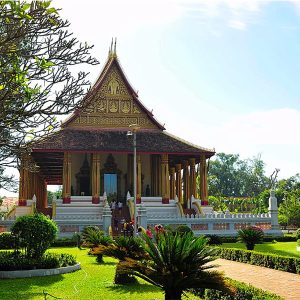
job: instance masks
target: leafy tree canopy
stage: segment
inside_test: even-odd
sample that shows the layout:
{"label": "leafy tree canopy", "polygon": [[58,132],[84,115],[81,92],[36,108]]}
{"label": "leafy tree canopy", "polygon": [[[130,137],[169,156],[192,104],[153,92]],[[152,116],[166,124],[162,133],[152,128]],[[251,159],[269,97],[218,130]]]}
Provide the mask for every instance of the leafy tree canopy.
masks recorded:
{"label": "leafy tree canopy", "polygon": [[17,166],[18,159],[26,151],[30,151],[31,142],[59,127],[57,116],[67,114],[76,107],[77,102],[85,93],[89,85],[87,78],[88,73],[81,71],[77,72],[74,66],[82,64],[94,65],[98,63],[96,59],[92,58],[89,53],[92,47],[81,43],[68,31],[70,23],[60,18],[58,10],[51,6],[51,1],[34,1],[29,4],[23,1],[0,1],[0,159],[1,163],[0,176],[1,187],[5,187],[5,176],[2,168],[6,166]]}
{"label": "leafy tree canopy", "polygon": [[267,188],[270,180],[265,175],[265,164],[261,159],[260,155],[251,159],[241,160],[238,154],[230,154],[220,153],[216,155],[216,159],[210,162],[208,182],[209,186],[209,194],[215,196],[238,197],[244,197],[255,196]]}

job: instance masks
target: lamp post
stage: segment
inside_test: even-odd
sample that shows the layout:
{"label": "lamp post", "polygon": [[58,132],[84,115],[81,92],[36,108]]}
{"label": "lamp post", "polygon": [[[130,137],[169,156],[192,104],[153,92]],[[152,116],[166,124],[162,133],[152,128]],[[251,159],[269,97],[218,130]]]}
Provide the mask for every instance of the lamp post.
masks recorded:
{"label": "lamp post", "polygon": [[140,128],[141,127],[137,124],[131,124],[133,125],[129,125],[131,133],[131,134],[126,133],[128,134],[126,135],[132,135],[133,133],[133,150],[134,154],[133,169],[134,177],[133,175],[134,185],[133,183],[134,189],[134,237],[136,236],[137,232],[137,208],[136,204],[137,196],[137,179],[136,160],[136,133]]}

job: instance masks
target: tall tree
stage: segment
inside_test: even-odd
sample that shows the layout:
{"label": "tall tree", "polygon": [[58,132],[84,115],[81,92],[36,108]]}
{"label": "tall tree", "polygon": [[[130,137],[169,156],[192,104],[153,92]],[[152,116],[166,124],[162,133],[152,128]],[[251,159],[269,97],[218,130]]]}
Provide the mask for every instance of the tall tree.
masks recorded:
{"label": "tall tree", "polygon": [[215,160],[210,162],[208,182],[209,180],[209,187],[210,195],[223,196],[232,197],[230,196],[239,197],[255,196],[267,188],[269,180],[264,174],[264,163],[259,155],[252,159],[241,160],[238,154],[232,154],[218,153]]}
{"label": "tall tree", "polygon": [[92,47],[81,43],[68,31],[70,23],[61,19],[56,9],[51,6],[51,1],[34,1],[30,4],[22,1],[0,1],[0,159],[1,163],[0,176],[0,182],[6,182],[2,167],[9,166],[16,166],[20,156],[25,151],[30,151],[31,141],[50,132],[59,126],[57,116],[67,114],[75,108],[77,102],[85,93],[89,85],[87,78],[88,73],[76,70],[74,66],[82,64],[94,65],[98,63],[96,59],[92,58],[89,53]]}

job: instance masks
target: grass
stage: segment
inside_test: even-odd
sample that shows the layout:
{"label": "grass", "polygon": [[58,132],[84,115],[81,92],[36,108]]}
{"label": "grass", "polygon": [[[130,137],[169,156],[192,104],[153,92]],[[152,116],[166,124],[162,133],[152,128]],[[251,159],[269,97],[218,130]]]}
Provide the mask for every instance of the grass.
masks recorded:
{"label": "grass", "polygon": [[[296,242],[278,242],[274,243],[267,243],[259,244],[255,245],[254,251],[271,253],[286,256],[295,257],[300,258],[300,252],[296,250]],[[246,249],[245,245],[241,243],[223,243],[220,247],[227,248],[231,248]]]}
{"label": "grass", "polygon": [[[82,266],[82,269],[73,273],[53,276],[39,277],[20,279],[0,280],[0,299],[15,300],[37,300],[45,299],[43,295],[43,290],[52,295],[61,299],[80,300],[84,299],[93,300],[115,300],[125,299],[144,300],[157,300],[164,299],[164,294],[160,289],[140,280],[138,284],[124,286],[112,284],[115,272],[116,260],[106,257],[104,258],[105,264],[97,264],[95,257],[87,255],[87,250],[80,250],[76,248],[53,248],[48,251],[58,253],[67,253],[75,255]],[[46,299],[50,300],[54,298],[47,296]]]}

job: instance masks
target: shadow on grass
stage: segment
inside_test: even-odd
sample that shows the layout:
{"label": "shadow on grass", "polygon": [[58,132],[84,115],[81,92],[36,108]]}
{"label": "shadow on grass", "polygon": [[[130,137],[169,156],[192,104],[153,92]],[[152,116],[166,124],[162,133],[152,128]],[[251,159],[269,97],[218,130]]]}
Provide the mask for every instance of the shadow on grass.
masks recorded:
{"label": "shadow on grass", "polygon": [[[63,275],[54,275],[56,276],[34,277],[30,278],[10,279],[1,279],[0,282],[1,287],[0,292],[0,299],[15,300],[28,300],[34,298],[32,297],[40,296],[40,299],[44,299],[43,291],[47,291],[47,287],[49,287],[53,284],[64,279]],[[40,286],[40,292],[36,292],[36,287],[34,291],[29,290],[31,286]],[[46,299],[50,299],[49,295]]]}
{"label": "shadow on grass", "polygon": [[111,290],[113,292],[121,294],[136,293],[143,293],[158,292],[162,292],[162,290],[156,286],[144,283],[137,283],[133,284],[123,285],[116,284],[112,286],[107,287],[107,289]]}

